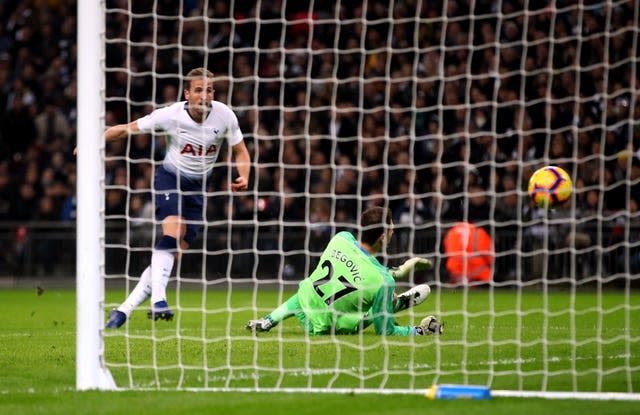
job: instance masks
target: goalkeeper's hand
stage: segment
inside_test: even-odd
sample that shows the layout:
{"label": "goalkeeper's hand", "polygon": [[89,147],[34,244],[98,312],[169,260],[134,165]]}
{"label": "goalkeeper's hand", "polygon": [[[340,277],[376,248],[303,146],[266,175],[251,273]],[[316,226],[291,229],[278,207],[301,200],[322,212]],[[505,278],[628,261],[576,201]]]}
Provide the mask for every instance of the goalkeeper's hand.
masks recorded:
{"label": "goalkeeper's hand", "polygon": [[432,263],[429,259],[416,257],[414,257],[407,260],[399,267],[391,270],[392,276],[397,279],[405,278],[413,271],[428,270],[432,268]]}
{"label": "goalkeeper's hand", "polygon": [[415,335],[429,335],[433,334],[437,335],[442,334],[443,330],[443,324],[437,320],[434,316],[428,316],[421,320],[420,325],[415,327]]}

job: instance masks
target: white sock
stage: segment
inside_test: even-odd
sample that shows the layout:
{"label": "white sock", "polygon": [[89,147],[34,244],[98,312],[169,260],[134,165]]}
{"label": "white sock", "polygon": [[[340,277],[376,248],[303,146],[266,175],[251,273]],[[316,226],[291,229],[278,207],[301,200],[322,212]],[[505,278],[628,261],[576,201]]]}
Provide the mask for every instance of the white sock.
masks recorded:
{"label": "white sock", "polygon": [[126,299],[117,309],[127,315],[127,318],[129,318],[134,309],[144,302],[148,298],[151,293],[151,265],[149,265],[143,272],[138,283]]}
{"label": "white sock", "polygon": [[172,270],[175,259],[174,254],[168,251],[162,250],[154,250],[152,255],[151,266],[151,303],[154,304],[159,301],[166,300],[166,289]]}

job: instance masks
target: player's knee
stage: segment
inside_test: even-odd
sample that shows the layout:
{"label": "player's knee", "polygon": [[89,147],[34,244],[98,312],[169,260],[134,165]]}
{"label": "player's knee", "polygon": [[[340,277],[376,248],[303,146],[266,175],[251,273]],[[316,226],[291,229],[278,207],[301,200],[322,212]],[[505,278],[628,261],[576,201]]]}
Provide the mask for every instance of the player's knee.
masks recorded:
{"label": "player's knee", "polygon": [[186,227],[186,231],[184,234],[183,241],[187,243],[190,247],[193,243],[197,236],[198,231],[198,227],[192,226],[188,226]]}
{"label": "player's knee", "polygon": [[162,230],[164,235],[168,235],[178,239],[182,238],[185,233],[187,226],[184,222],[184,220],[182,217],[173,215],[174,216],[168,216],[163,219],[162,226]]}

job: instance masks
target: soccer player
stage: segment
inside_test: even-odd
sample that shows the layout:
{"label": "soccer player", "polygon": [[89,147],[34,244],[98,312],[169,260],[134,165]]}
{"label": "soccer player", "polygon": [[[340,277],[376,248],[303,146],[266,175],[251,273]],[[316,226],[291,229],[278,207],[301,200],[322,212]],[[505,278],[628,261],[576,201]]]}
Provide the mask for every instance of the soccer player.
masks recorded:
{"label": "soccer player", "polygon": [[310,335],[331,334],[354,334],[373,324],[377,334],[392,335],[417,335],[438,334],[442,333],[442,325],[434,316],[423,318],[419,326],[398,326],[393,318],[394,313],[423,302],[431,291],[427,284],[418,285],[395,298],[395,278],[405,278],[411,271],[431,268],[431,262],[427,259],[413,257],[396,269],[388,269],[373,256],[385,248],[393,234],[393,225],[389,208],[373,207],[363,212],[360,222],[361,228],[361,237],[359,241],[349,232],[340,232],[333,237],[320,257],[319,264],[309,277],[300,282],[298,292],[262,319],[250,320],[245,327],[256,332],[268,331],[284,319],[295,316]]}
{"label": "soccer player", "polygon": [[232,191],[247,190],[250,171],[250,157],[240,130],[237,117],[227,105],[213,100],[214,94],[213,74],[205,68],[195,68],[187,74],[184,86],[184,96],[186,100],[153,111],[149,114],[130,123],[112,126],[104,132],[105,141],[120,139],[140,131],[163,130],[169,137],[165,158],[155,174],[154,187],[156,219],[162,223],[162,234],[153,251],[150,265],[143,271],[139,282],[127,298],[118,308],[111,311],[106,328],[117,328],[123,325],[134,309],[151,296],[151,306],[147,316],[152,319],[172,320],[174,314],[167,304],[166,287],[179,249],[187,249],[193,242],[203,222],[203,193],[225,138],[230,146],[239,176],[231,183]]}

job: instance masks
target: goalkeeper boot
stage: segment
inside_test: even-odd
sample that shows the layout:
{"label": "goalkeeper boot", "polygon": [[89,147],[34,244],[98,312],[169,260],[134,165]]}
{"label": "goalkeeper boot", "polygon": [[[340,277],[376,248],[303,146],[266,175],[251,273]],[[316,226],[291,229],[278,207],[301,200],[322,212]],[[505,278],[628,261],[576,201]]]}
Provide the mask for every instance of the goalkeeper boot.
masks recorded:
{"label": "goalkeeper boot", "polygon": [[106,328],[111,329],[119,328],[126,322],[127,318],[126,314],[114,308],[109,314],[109,318],[106,324]]}
{"label": "goalkeeper boot", "polygon": [[251,320],[250,319],[246,326],[246,329],[256,332],[266,332],[270,330],[274,326],[273,322],[270,317],[266,317],[261,319]]}
{"label": "goalkeeper boot", "polygon": [[422,284],[415,286],[398,296],[394,305],[394,312],[399,312],[411,307],[421,304],[429,295],[431,291],[429,285],[425,284]]}
{"label": "goalkeeper boot", "polygon": [[147,315],[149,319],[158,320],[158,319],[163,320],[169,321],[173,319],[174,315],[173,311],[169,307],[165,300],[160,300],[162,301],[155,302],[152,307],[148,312]]}

